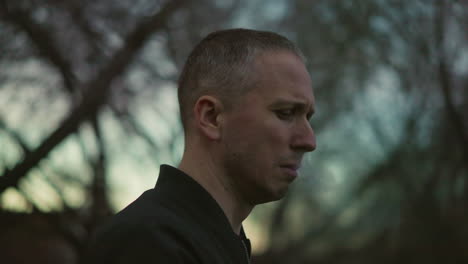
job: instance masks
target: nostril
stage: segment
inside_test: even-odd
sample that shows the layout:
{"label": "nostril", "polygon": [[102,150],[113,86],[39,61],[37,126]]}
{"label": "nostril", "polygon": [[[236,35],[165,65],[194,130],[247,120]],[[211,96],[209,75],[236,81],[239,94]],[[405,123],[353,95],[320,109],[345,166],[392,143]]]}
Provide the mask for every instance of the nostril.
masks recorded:
{"label": "nostril", "polygon": [[312,133],[311,132],[310,138],[307,140],[309,140],[307,144],[308,144],[307,149],[308,147],[307,151],[310,152],[315,150],[316,148],[316,139],[314,134]]}
{"label": "nostril", "polygon": [[308,139],[304,139],[300,141],[296,141],[295,144],[292,145],[292,148],[298,151],[303,152],[310,152],[315,150],[316,149],[316,145],[315,138],[311,139],[313,140]]}
{"label": "nostril", "polygon": [[314,151],[316,148],[317,147],[315,141],[312,146],[310,151]]}
{"label": "nostril", "polygon": [[310,144],[309,144],[307,148],[307,151],[310,152],[315,150],[316,148],[316,143],[314,142]]}

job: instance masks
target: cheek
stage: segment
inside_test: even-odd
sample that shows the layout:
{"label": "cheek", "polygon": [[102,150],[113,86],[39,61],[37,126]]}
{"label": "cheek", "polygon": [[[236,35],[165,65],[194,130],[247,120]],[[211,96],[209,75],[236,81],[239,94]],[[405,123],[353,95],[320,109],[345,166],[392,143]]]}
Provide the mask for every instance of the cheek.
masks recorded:
{"label": "cheek", "polygon": [[282,143],[283,139],[277,134],[275,127],[262,120],[259,120],[253,123],[245,123],[242,125],[242,129],[238,134],[238,142],[246,147],[251,152],[257,153],[257,158],[272,156],[278,150],[278,146]]}
{"label": "cheek", "polygon": [[282,121],[274,119],[264,123],[263,135],[263,139],[267,145],[268,144],[270,149],[273,149],[280,154],[285,151],[288,146],[289,142],[289,132],[291,129],[288,124],[287,124]]}
{"label": "cheek", "polygon": [[289,150],[288,133],[291,129],[288,124],[280,120],[272,114],[267,112],[260,112],[258,110],[245,113],[231,118],[225,132],[226,140],[230,146],[230,150],[236,150],[237,153],[242,153],[249,158],[251,162],[260,163],[265,163],[270,165],[278,161],[273,157],[282,156]]}

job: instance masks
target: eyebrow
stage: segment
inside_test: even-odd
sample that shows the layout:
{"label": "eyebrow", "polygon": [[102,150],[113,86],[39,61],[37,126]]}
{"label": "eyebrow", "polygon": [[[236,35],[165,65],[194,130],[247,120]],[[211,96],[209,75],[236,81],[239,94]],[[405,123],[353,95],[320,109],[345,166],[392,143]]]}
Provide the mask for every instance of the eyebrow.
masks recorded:
{"label": "eyebrow", "polygon": [[[302,109],[307,109],[307,103],[304,102],[304,101],[289,99],[278,99],[271,104],[271,108],[272,107],[291,106]],[[312,107],[311,106],[310,111],[308,111],[307,110],[308,114],[312,115],[315,113],[315,109]]]}

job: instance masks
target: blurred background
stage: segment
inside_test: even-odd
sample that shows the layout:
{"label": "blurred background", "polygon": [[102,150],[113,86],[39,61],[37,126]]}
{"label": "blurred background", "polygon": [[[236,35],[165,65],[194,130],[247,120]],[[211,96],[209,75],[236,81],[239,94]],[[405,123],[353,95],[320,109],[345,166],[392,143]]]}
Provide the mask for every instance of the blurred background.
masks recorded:
{"label": "blurred background", "polygon": [[0,263],[79,263],[90,233],[111,215],[125,206],[155,184],[161,163],[177,165],[183,151],[183,137],[178,115],[176,81],[182,65],[191,48],[209,32],[220,29],[238,27],[275,31],[295,41],[307,56],[318,110],[311,123],[317,134],[317,150],[305,158],[300,178],[291,188],[287,197],[279,202],[258,206],[244,224],[254,249],[253,264],[304,263],[468,263],[468,1],[462,0],[312,0],[200,0],[196,1],[122,0],[0,0]]}

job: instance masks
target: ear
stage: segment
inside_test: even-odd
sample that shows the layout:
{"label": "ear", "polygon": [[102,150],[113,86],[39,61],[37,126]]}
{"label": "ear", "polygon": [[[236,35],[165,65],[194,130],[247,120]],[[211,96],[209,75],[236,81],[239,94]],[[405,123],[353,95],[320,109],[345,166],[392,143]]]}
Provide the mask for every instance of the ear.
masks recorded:
{"label": "ear", "polygon": [[222,120],[221,115],[223,111],[223,105],[221,101],[215,97],[207,95],[204,95],[199,98],[195,104],[194,108],[194,112],[197,126],[201,133],[207,137],[212,140],[218,140],[221,135],[221,122]]}

